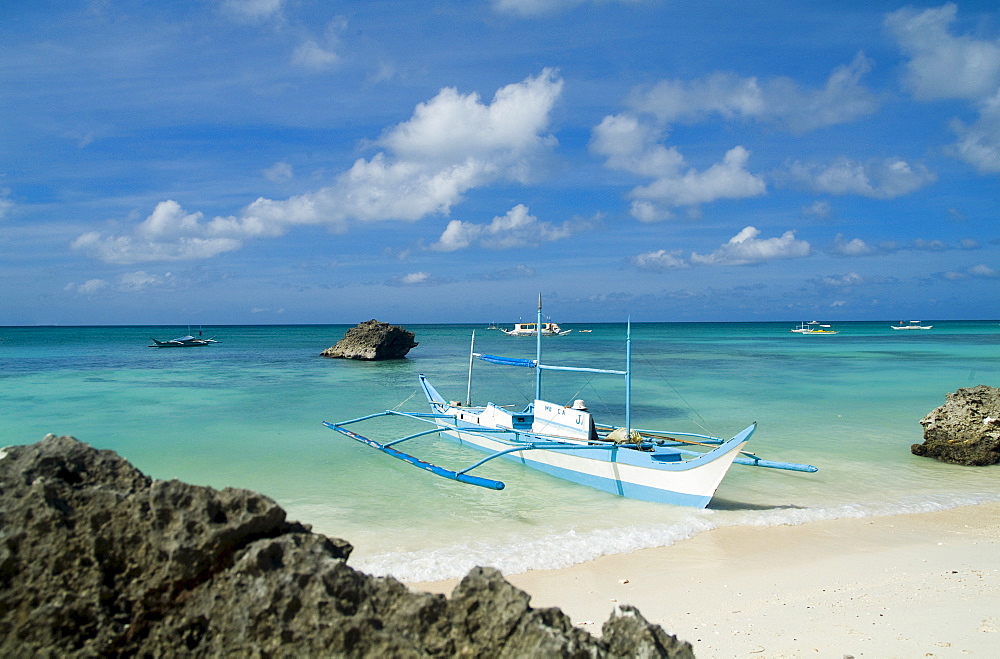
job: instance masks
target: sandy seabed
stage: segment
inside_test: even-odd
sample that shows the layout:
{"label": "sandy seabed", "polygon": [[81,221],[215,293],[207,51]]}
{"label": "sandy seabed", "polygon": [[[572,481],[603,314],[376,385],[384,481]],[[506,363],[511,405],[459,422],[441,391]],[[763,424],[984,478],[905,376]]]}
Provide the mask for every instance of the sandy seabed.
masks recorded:
{"label": "sandy seabed", "polygon": [[[667,547],[603,557],[560,570],[542,570],[507,576],[508,581],[530,594],[533,608],[558,606],[580,627],[596,634],[618,604],[633,604],[652,622],[693,645],[697,657],[837,657],[1000,657],[1000,502],[927,513],[816,522],[796,526],[719,528]],[[409,585],[415,589],[448,594],[458,579]]]}

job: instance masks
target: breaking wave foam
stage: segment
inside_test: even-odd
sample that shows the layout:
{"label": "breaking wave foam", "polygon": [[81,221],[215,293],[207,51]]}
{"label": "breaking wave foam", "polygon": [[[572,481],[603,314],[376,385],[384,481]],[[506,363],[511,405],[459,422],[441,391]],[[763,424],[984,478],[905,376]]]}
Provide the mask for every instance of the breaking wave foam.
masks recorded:
{"label": "breaking wave foam", "polygon": [[351,564],[358,569],[379,576],[391,576],[408,583],[460,578],[475,566],[495,567],[508,575],[543,569],[560,569],[608,555],[627,553],[643,549],[669,546],[710,530],[728,526],[792,526],[826,520],[876,517],[931,512],[984,503],[1000,501],[1000,493],[983,493],[913,498],[890,502],[810,508],[788,508],[747,511],[695,511],[683,520],[666,524],[630,525],[621,527],[580,531],[572,530],[539,537],[518,537],[505,543],[494,540],[466,542],[417,551],[381,553],[352,559]]}

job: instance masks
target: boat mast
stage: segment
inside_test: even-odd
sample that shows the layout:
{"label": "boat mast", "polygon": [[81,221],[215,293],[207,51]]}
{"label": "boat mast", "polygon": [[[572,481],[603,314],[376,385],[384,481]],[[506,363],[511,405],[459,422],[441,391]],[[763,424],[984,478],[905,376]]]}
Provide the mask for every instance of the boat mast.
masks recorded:
{"label": "boat mast", "polygon": [[471,406],[471,384],[473,365],[475,354],[475,329],[472,333],[468,373],[467,390],[466,406]]}
{"label": "boat mast", "polygon": [[625,389],[625,415],[626,437],[631,437],[631,427],[630,423],[631,405],[631,321],[629,316],[627,323],[626,354]]}
{"label": "boat mast", "polygon": [[[542,299],[539,291],[538,298],[537,312],[536,333],[536,365],[541,363],[542,326]],[[536,387],[535,400],[541,400],[541,369],[536,367]]]}

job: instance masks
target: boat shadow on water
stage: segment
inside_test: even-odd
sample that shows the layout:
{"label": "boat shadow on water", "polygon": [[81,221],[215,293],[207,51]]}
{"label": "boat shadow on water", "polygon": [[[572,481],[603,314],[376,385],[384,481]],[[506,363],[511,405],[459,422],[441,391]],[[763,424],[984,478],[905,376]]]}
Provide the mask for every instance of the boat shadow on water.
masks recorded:
{"label": "boat shadow on water", "polygon": [[790,504],[778,505],[758,504],[725,499],[717,497],[714,497],[706,508],[713,510],[728,511],[760,511],[783,510],[804,510],[809,507]]}

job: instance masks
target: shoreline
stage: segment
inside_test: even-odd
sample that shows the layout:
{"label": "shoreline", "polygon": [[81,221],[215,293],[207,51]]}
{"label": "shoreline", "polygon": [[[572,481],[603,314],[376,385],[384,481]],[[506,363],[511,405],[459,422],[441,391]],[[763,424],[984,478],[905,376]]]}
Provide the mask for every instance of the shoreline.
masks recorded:
{"label": "shoreline", "polygon": [[[1000,640],[1000,503],[988,503],[933,512],[811,522],[793,526],[717,528],[670,546],[608,556],[556,570],[538,570],[504,577],[529,594],[534,608],[559,607],[579,627],[596,634],[618,604],[634,604],[646,618],[679,638],[691,642],[697,657],[994,656]],[[460,579],[407,584],[415,590],[449,594]]]}

